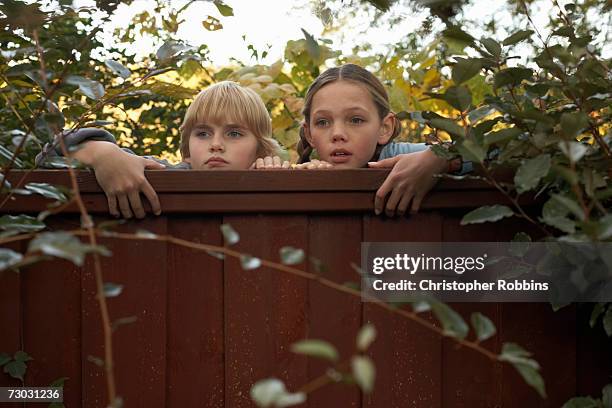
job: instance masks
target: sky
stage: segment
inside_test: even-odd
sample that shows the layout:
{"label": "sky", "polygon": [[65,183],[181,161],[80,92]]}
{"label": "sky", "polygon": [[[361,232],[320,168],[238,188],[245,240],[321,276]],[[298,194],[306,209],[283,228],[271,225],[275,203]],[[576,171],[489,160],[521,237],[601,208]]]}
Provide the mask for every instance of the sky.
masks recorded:
{"label": "sky", "polygon": [[[426,16],[427,12],[415,13],[406,10],[402,23],[392,28],[384,27],[380,28],[370,27],[364,35],[358,33],[370,25],[370,17],[365,13],[360,13],[347,24],[342,25],[341,32],[325,33],[325,26],[312,11],[313,0],[223,0],[234,10],[234,16],[223,17],[211,1],[195,1],[183,15],[187,20],[181,25],[178,33],[179,37],[196,46],[205,43],[209,46],[211,62],[218,66],[228,65],[232,56],[246,63],[255,63],[246,45],[251,44],[260,52],[267,50],[269,55],[259,62],[269,65],[282,57],[287,40],[303,38],[302,28],[317,38],[322,36],[334,42],[332,48],[349,54],[354,45],[370,42],[375,50],[384,50],[386,44],[396,44],[406,33],[419,27]],[[474,20],[487,21],[494,15],[502,25],[510,23],[509,15],[505,12],[506,0],[475,0],[473,5],[467,9],[465,14]],[[104,28],[104,40],[109,46],[114,28],[127,26],[133,17],[140,12],[152,9],[154,2],[149,0],[136,0],[130,5],[121,4],[110,24]],[[131,50],[138,56],[144,56],[156,50],[156,45],[148,38],[140,38],[131,45]],[[202,22],[208,15],[218,18],[224,26],[221,30],[212,32],[204,29]],[[534,9],[532,17],[540,27],[544,26],[551,7]],[[86,6],[95,4],[93,0],[74,0],[74,6]],[[172,7],[177,9],[187,2],[184,0],[169,0]],[[606,54],[610,54],[610,45]]]}

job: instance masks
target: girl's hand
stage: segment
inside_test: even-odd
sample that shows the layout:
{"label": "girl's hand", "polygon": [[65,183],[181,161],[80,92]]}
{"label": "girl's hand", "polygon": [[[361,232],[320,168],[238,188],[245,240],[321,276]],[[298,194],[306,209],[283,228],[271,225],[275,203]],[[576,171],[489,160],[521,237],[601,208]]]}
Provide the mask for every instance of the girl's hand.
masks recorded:
{"label": "girl's hand", "polygon": [[[429,149],[417,153],[404,154],[377,162],[371,162],[367,165],[372,168],[393,168],[375,195],[375,214],[381,214],[384,209],[387,216],[392,217],[396,213],[401,216],[405,213],[409,205],[411,213],[416,213],[419,209],[422,201],[425,196],[440,179],[432,177],[436,174],[445,173],[448,167],[448,162]],[[385,204],[385,200],[390,191],[391,194]]]}
{"label": "girl's hand", "polygon": [[251,165],[251,169],[289,169],[291,164],[287,161],[284,161],[278,156],[267,156],[263,158],[259,158]]}
{"label": "girl's hand", "polygon": [[[158,216],[161,212],[161,208],[157,194],[149,183],[144,174],[144,169],[165,169],[164,165],[151,160],[124,152],[117,146],[108,142],[92,141],[86,143],[83,147],[75,152],[73,156],[84,163],[93,167],[97,181],[106,194],[110,214],[117,217],[121,214],[125,219],[134,216],[138,218],[145,218],[145,213],[140,196],[141,191],[150,202],[153,212]],[[118,202],[120,213],[117,207]]]}
{"label": "girl's hand", "polygon": [[309,170],[316,169],[329,169],[334,168],[332,164],[325,161],[317,160],[318,159],[314,159],[309,162],[304,163],[295,165],[294,168],[297,169],[305,169]]}

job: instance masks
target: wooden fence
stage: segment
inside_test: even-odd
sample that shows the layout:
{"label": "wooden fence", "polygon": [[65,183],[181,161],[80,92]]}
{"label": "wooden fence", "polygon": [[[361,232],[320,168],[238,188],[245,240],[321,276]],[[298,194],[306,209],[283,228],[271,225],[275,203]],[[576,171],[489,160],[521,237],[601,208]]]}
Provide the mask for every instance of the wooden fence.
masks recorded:
{"label": "wooden fence", "polygon": [[[244,271],[236,259],[220,260],[200,251],[158,241],[101,239],[114,255],[103,259],[104,281],[124,285],[120,296],[107,299],[112,320],[135,316],[134,323],[119,326],[113,334],[116,381],[126,407],[251,407],[249,389],[256,380],[277,376],[293,391],[325,372],[327,364],[292,353],[289,345],[303,338],[323,339],[336,345],[345,360],[354,350],[355,334],[364,323],[373,322],[379,334],[368,353],[376,364],[377,376],[374,392],[363,396],[356,387],[333,383],[309,395],[306,407],[557,407],[576,394],[600,395],[601,386],[610,381],[612,357],[610,342],[600,329],[587,328],[591,305],[573,305],[555,313],[548,304],[453,304],[467,319],[473,310],[489,316],[498,327],[498,335],[483,344],[498,353],[502,342],[513,341],[531,351],[542,366],[549,398],[543,401],[510,366],[497,364],[412,322],[311,281],[266,268]],[[442,181],[424,202],[420,213],[402,218],[386,218],[373,215],[374,193],[388,172],[375,170],[190,172],[184,171],[148,172],[147,176],[159,194],[164,214],[131,221],[116,230],[126,232],[144,230],[196,242],[223,245],[220,224],[230,223],[242,239],[233,249],[278,262],[281,246],[299,247],[325,264],[324,276],[338,283],[360,280],[351,263],[360,263],[360,242],[417,241],[501,241],[511,239],[516,231],[534,229],[515,218],[492,224],[460,226],[461,217],[472,207],[506,202],[503,196],[487,185],[474,181]],[[103,408],[107,400],[103,370],[90,360],[103,357],[102,325],[95,293],[92,260],[88,258],[83,269],[63,260],[48,261],[0,276],[0,352],[26,351],[35,359],[28,363],[25,385],[43,386],[65,376],[65,406]],[[108,219],[105,198],[90,171],[77,172],[84,201],[97,222]],[[20,196],[3,207],[2,213],[37,213],[50,201],[38,196]],[[59,215],[50,218],[52,228],[69,230],[80,227],[76,205]],[[28,175],[27,181],[70,184],[67,171],[36,171]],[[20,384],[2,373],[0,386]],[[314,272],[313,264],[304,262],[297,267]],[[25,173],[13,172],[11,178],[14,185]],[[26,242],[12,247],[24,251]]]}

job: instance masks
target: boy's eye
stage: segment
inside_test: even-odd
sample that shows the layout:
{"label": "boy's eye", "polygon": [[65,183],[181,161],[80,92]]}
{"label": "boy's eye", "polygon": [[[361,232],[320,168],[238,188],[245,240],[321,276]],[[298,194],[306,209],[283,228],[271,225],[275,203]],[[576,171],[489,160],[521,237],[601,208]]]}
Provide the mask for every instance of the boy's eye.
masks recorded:
{"label": "boy's eye", "polygon": [[238,131],[233,130],[233,131],[228,132],[228,135],[232,138],[238,138],[242,136],[242,133]]}
{"label": "boy's eye", "polygon": [[323,127],[329,125],[329,121],[326,119],[319,119],[315,121],[315,125],[319,127]]}
{"label": "boy's eye", "polygon": [[210,135],[209,132],[203,131],[201,131],[197,133],[197,136],[200,137],[208,137]]}

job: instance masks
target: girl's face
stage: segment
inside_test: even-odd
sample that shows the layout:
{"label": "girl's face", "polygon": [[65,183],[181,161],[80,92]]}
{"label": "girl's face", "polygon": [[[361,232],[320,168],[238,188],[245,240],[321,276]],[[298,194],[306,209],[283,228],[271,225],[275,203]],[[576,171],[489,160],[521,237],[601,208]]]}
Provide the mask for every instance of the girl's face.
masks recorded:
{"label": "girl's face", "polygon": [[327,161],[337,168],[359,168],[364,167],[374,154],[377,144],[386,144],[392,135],[394,123],[392,113],[381,120],[373,99],[366,87],[354,82],[339,80],[324,86],[315,93],[312,100],[310,119],[309,123],[305,124],[305,135],[310,144],[316,149],[321,160]]}
{"label": "girl's face", "polygon": [[255,135],[246,127],[238,124],[220,124],[200,123],[194,127],[190,135],[189,142],[190,157],[185,159],[193,169],[214,170],[235,170],[248,169],[255,160],[258,146],[258,141]]}

